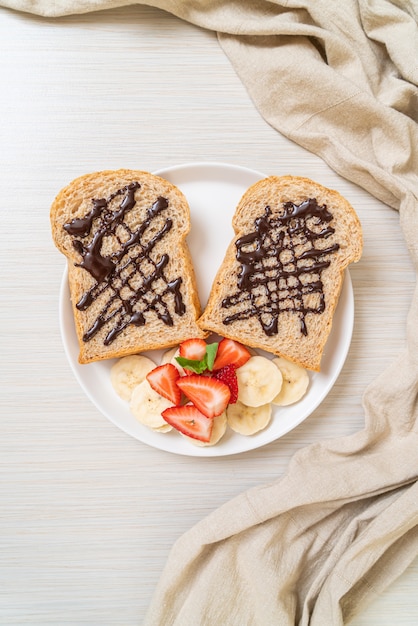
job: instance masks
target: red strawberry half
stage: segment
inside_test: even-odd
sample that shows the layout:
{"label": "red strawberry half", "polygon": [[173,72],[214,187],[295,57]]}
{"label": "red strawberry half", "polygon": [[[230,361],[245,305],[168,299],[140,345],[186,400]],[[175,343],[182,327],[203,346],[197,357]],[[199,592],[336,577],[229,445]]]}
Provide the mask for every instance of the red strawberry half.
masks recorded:
{"label": "red strawberry half", "polygon": [[172,407],[163,410],[162,415],[165,421],[178,431],[187,436],[205,442],[209,442],[211,436],[213,425],[213,420],[209,419],[204,415],[193,405],[189,405]]}
{"label": "red strawberry half", "polygon": [[[203,339],[197,338],[192,338],[187,340],[186,340],[179,345],[179,352],[180,356],[189,360],[197,361],[201,361],[205,357],[206,353],[206,343]],[[189,370],[185,367],[183,372],[187,375],[193,374],[193,371]]]}
{"label": "red strawberry half", "polygon": [[193,338],[185,341],[180,344],[179,349],[180,356],[188,359],[195,360],[200,360],[204,358],[206,351],[206,343],[203,339],[197,338]]}
{"label": "red strawberry half", "polygon": [[176,382],[178,386],[192,403],[208,418],[212,418],[222,413],[226,408],[229,402],[231,393],[229,387],[224,383],[214,378],[210,377],[193,374],[193,375],[182,377]]}
{"label": "red strawberry half", "polygon": [[181,377],[176,367],[171,362],[157,367],[149,372],[146,377],[150,385],[157,393],[171,401],[175,405],[180,404],[181,398],[181,391],[177,384],[177,380]]}
{"label": "red strawberry half", "polygon": [[224,383],[229,387],[231,395],[230,394],[229,404],[233,404],[237,402],[238,396],[238,383],[234,365],[230,364],[218,370],[213,373],[213,377],[220,381]]}
{"label": "red strawberry half", "polygon": [[223,368],[224,366],[232,364],[237,368],[245,364],[251,356],[251,354],[245,346],[237,342],[230,339],[224,338],[219,343],[215,361],[213,366],[213,370],[217,370]]}

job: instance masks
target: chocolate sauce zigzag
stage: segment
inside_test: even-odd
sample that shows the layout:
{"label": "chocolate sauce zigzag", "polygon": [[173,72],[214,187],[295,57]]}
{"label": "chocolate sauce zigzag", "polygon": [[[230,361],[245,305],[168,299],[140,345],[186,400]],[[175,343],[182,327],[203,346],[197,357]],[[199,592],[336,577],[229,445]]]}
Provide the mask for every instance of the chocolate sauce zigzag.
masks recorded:
{"label": "chocolate sauce zigzag", "polygon": [[[332,221],[332,215],[325,205],[319,206],[315,198],[310,198],[298,205],[288,202],[283,205],[284,211],[283,215],[272,218],[270,206],[266,207],[265,214],[254,222],[254,231],[238,239],[235,243],[237,249],[236,258],[241,267],[237,282],[238,291],[222,301],[222,308],[234,308],[238,303],[247,302],[247,308],[224,318],[224,324],[230,324],[236,320],[256,317],[267,336],[278,334],[280,314],[285,311],[293,313],[300,318],[301,332],[305,335],[309,334],[306,319],[308,313],[319,314],[323,312],[326,305],[321,278],[322,271],[330,265],[329,255],[335,253],[339,248],[339,244],[335,243],[326,248],[315,248],[315,242],[329,237],[336,231],[326,224]],[[305,305],[305,296],[317,292],[319,299],[316,307]],[[258,292],[261,286],[265,287],[265,297],[262,304],[258,305],[259,296]],[[290,252],[290,259],[285,263],[281,262],[280,258],[283,251]],[[297,255],[296,247],[310,243],[310,248]],[[321,226],[319,231],[309,227],[308,218],[316,218],[315,227]],[[313,260],[306,264],[305,259]]]}
{"label": "chocolate sauce zigzag", "polygon": [[177,187],[161,177],[140,170],[116,170],[87,174],[73,181],[58,194],[51,208],[51,225],[54,242],[59,250],[67,257],[69,287],[77,337],[80,347],[79,362],[84,363],[173,346],[192,336],[205,338],[207,334],[198,327],[197,320],[201,311],[192,261],[186,239],[191,227],[189,206],[185,197]]}
{"label": "chocolate sauce zigzag", "polygon": [[[74,237],[73,245],[83,259],[77,266],[86,269],[98,282],[83,295],[76,305],[78,310],[84,311],[103,293],[108,292],[108,300],[101,310],[94,323],[83,335],[83,341],[90,341],[101,328],[113,322],[113,326],[104,339],[104,344],[109,345],[130,323],[138,326],[146,324],[144,313],[152,311],[169,327],[174,323],[164,296],[170,293],[174,293],[175,311],[176,315],[183,315],[185,311],[180,289],[181,277],[169,281],[164,274],[164,268],[169,264],[169,256],[164,253],[157,262],[151,255],[155,245],[172,229],[172,220],[167,218],[163,226],[148,243],[143,244],[141,238],[152,225],[154,219],[169,206],[166,198],[159,197],[147,211],[147,217],[135,231],[131,230],[124,220],[127,213],[134,208],[136,203],[134,193],[140,186],[139,182],[134,182],[114,192],[108,199],[92,200],[93,208],[84,218],[77,218],[64,225],[66,232]],[[108,257],[102,255],[101,248],[104,237],[115,235],[117,228],[122,226],[128,235],[128,240],[122,241],[118,236],[119,250]],[[147,296],[153,290],[153,283],[162,279],[165,284],[164,290],[150,300]],[[142,278],[142,285],[132,292],[130,288],[130,281],[138,273]],[[109,204],[118,196],[123,196],[120,206],[114,211],[109,210]],[[148,274],[141,268],[145,265],[154,267]],[[127,297],[122,296],[124,288],[132,294]],[[85,237],[92,239],[88,244],[82,244]],[[123,262],[130,250],[137,250]]]}
{"label": "chocolate sauce zigzag", "polygon": [[349,264],[360,260],[363,243],[361,225],[353,208],[342,195],[307,178],[291,176],[270,176],[252,185],[242,196],[232,218],[234,234],[215,277],[207,305],[197,324],[203,329],[284,358],[313,371],[319,371],[324,350],[330,333],[346,270]]}

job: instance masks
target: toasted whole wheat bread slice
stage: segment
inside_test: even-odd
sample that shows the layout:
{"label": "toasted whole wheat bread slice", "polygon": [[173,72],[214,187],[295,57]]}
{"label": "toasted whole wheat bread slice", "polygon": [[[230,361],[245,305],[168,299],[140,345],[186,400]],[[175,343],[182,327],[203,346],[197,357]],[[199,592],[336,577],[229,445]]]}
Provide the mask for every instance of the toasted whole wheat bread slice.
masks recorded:
{"label": "toasted whole wheat bread slice", "polygon": [[58,194],[52,205],[50,214],[53,239],[58,249],[67,257],[69,284],[76,329],[80,347],[79,363],[87,363],[175,345],[191,336],[205,337],[206,333],[197,326],[196,321],[201,312],[192,263],[185,238],[190,230],[190,213],[187,201],[178,188],[162,178],[146,172],[121,169],[117,171],[105,171],[84,175],[73,181]]}
{"label": "toasted whole wheat bread slice", "polygon": [[207,305],[198,323],[201,328],[286,358],[311,370],[319,371],[323,351],[330,332],[343,281],[345,268],[351,263],[359,260],[362,252],[362,232],[359,220],[352,206],[337,192],[305,178],[289,176],[277,177],[271,176],[256,183],[247,190],[238,204],[232,222],[235,233],[214,281]]}

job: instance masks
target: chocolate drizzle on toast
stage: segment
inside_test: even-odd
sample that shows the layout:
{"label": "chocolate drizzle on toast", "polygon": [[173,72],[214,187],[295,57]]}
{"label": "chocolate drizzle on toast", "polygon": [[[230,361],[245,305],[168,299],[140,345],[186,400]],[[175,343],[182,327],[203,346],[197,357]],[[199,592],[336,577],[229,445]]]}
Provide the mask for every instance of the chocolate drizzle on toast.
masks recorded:
{"label": "chocolate drizzle on toast", "polygon": [[[100,302],[98,313],[93,325],[83,335],[84,343],[90,340],[105,326],[107,333],[103,341],[104,345],[110,345],[128,325],[142,326],[146,324],[148,315],[154,314],[167,326],[173,326],[173,313],[181,316],[186,312],[181,293],[182,277],[171,279],[164,274],[170,259],[168,254],[157,255],[153,253],[155,246],[174,226],[170,217],[162,220],[159,216],[168,208],[168,200],[160,195],[147,210],[145,219],[134,227],[129,225],[128,213],[136,206],[135,193],[140,187],[139,182],[133,182],[111,194],[107,199],[92,199],[92,210],[84,217],[74,219],[62,227],[73,239],[73,245],[83,260],[75,265],[88,271],[95,280],[95,284],[83,294],[76,306],[79,311],[86,311],[94,302]],[[113,242],[109,255],[104,252],[106,240]],[[114,210],[111,205],[120,195],[121,201]]]}
{"label": "chocolate drizzle on toast", "polygon": [[226,326],[238,320],[245,320],[256,317],[267,336],[273,336],[279,333],[279,318],[282,313],[289,312],[299,318],[301,333],[306,336],[308,332],[307,316],[321,314],[326,306],[321,275],[331,262],[330,258],[340,247],[338,243],[327,244],[323,241],[333,235],[335,231],[330,224],[334,218],[325,205],[319,206],[315,198],[310,198],[298,205],[288,202],[282,205],[283,211],[281,215],[273,216],[271,209],[268,205],[263,215],[255,220],[253,232],[241,237],[235,242],[236,250],[236,258],[240,266],[237,282],[237,291],[222,301],[222,308],[232,310],[222,321]]}

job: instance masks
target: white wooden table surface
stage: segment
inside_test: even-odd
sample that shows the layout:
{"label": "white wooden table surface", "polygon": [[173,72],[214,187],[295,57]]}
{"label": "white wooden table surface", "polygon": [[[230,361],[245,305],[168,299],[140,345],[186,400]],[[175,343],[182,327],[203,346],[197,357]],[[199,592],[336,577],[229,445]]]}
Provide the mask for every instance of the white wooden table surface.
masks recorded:
{"label": "white wooden table surface", "polygon": [[[361,398],[367,384],[396,357],[405,339],[405,320],[415,281],[395,212],[334,173],[320,159],[286,140],[263,121],[218,45],[216,36],[154,9],[140,6],[51,20],[0,9],[0,88],[1,273],[0,568],[0,624],[92,624],[126,626],[140,624],[172,543],[202,517],[245,489],[281,477],[295,451],[311,442],[352,433],[363,426]],[[206,459],[172,455],[147,446],[120,431],[90,404],[75,379],[64,354],[58,322],[58,294],[65,261],[51,243],[48,209],[56,193],[76,176],[99,169],[134,168],[150,170],[196,161],[220,161],[249,167],[268,173],[305,175],[340,191],[353,203],[364,225],[365,247],[362,261],[351,270],[356,303],[355,329],[348,358],[336,385],[321,406],[300,426],[281,439],[258,450],[231,457]],[[352,622],[355,626],[417,625],[418,561],[413,565],[376,601]]]}

